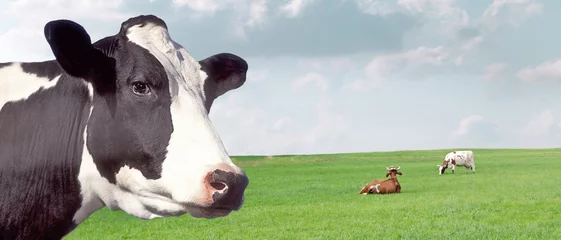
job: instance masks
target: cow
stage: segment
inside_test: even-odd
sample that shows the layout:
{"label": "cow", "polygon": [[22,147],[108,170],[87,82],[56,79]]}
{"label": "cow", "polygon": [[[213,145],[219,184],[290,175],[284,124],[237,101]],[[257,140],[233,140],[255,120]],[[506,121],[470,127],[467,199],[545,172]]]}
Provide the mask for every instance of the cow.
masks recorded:
{"label": "cow", "polygon": [[226,216],[242,207],[249,180],[244,171],[233,163],[209,118],[209,111],[216,98],[243,85],[249,65],[243,58],[230,53],[219,53],[200,60],[194,59],[184,47],[171,39],[166,23],[155,15],[140,15],[123,21],[116,35],[105,37],[93,43],[87,31],[78,23],[65,19],[54,20],[44,24],[44,36],[54,56],[53,60],[38,62],[16,62],[0,63],[0,233],[3,239],[60,239],[72,231],[94,212],[106,206],[112,210],[121,210],[135,217],[146,220],[188,214],[195,218],[216,218]]}
{"label": "cow", "polygon": [[468,151],[454,151],[449,153],[445,156],[444,160],[441,165],[436,165],[439,169],[439,175],[442,175],[448,167],[452,167],[452,172],[454,175],[456,166],[464,166],[466,170],[466,174],[469,168],[471,168],[472,172],[475,173],[475,170],[474,155],[472,151],[466,150]]}
{"label": "cow", "polygon": [[359,193],[364,195],[369,194],[383,194],[400,193],[401,189],[401,185],[397,179],[396,175],[402,175],[402,173],[398,171],[401,167],[399,165],[397,169],[393,166],[389,167],[385,166],[388,171],[386,177],[391,175],[390,179],[380,180],[376,179],[367,184],[361,189]]}

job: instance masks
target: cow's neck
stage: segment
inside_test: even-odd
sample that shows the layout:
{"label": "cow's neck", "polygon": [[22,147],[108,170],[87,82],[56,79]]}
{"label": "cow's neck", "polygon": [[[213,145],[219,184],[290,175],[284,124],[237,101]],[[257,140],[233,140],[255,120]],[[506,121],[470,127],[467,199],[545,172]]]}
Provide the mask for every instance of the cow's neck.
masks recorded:
{"label": "cow's neck", "polygon": [[[59,239],[74,228],[73,215],[81,205],[80,188],[78,177],[84,143],[83,134],[88,118],[90,102],[89,91],[84,81],[65,75],[55,61],[38,63],[25,63],[26,69],[22,68],[23,64],[12,64],[0,68],[0,89],[10,89],[9,94],[0,95],[0,103],[2,107],[0,111],[0,189],[2,196],[0,200],[0,235],[8,239]],[[48,141],[37,141],[37,139],[48,139]]]}

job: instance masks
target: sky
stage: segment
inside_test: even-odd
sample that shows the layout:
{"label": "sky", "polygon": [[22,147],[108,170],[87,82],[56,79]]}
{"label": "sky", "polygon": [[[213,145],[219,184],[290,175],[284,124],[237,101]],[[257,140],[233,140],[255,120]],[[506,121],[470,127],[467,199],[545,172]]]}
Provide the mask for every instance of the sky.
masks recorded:
{"label": "sky", "polygon": [[561,1],[555,0],[249,0],[1,0],[0,6],[0,61],[42,61],[54,58],[43,35],[43,24],[54,19],[71,19],[83,25],[94,41],[117,33],[122,22],[131,17],[143,14],[153,14],[166,21],[172,38],[199,60],[221,52],[233,53],[245,59],[249,64],[248,77],[245,85],[218,98],[213,105],[210,116],[229,153],[233,155],[263,155],[331,153],[458,148],[538,148],[561,147],[561,31],[553,29],[561,20]]}

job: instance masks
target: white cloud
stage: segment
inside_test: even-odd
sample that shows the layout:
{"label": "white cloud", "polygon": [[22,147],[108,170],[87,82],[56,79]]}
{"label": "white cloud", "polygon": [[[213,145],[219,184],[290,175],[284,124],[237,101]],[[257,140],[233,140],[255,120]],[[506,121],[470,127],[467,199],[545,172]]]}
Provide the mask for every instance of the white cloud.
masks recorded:
{"label": "white cloud", "polygon": [[338,71],[347,71],[351,69],[355,68],[355,66],[350,58],[346,57],[330,57],[332,58],[306,59],[301,59],[298,63],[301,67],[305,69],[324,70],[328,69]]}
{"label": "white cloud", "polygon": [[454,62],[455,65],[459,67],[460,66],[463,64],[463,55],[459,55]]}
{"label": "white cloud", "polygon": [[[364,76],[344,86],[344,88],[356,91],[367,91],[372,89],[391,78],[414,72],[418,72],[421,68],[425,71],[427,66],[440,66],[447,63],[450,52],[448,49],[442,46],[438,46],[433,48],[427,47],[420,47],[403,52],[385,55],[376,56],[369,62],[366,65],[363,69]],[[449,61],[457,63],[457,59]]]}
{"label": "white cloud", "polygon": [[561,123],[556,124],[557,122],[553,112],[551,109],[546,109],[539,114],[530,119],[527,124],[523,127],[519,133],[519,137],[520,145],[524,147],[536,147],[540,148],[549,147],[558,147],[561,140]]}
{"label": "white cloud", "polygon": [[394,54],[378,56],[368,63],[364,69],[366,75],[373,78],[384,77],[396,70],[402,71],[408,68],[413,68],[428,65],[438,66],[443,64],[444,60],[450,55],[449,51],[442,46],[432,48],[426,47],[420,47],[405,52]]}
{"label": "white cloud", "polygon": [[484,11],[482,15],[471,19],[465,10],[455,6],[456,0],[399,0],[401,4],[411,11],[422,13],[432,19],[439,19],[442,24],[445,32],[454,34],[450,36],[457,36],[459,29],[467,29],[474,30],[477,35],[460,41],[460,50],[466,54],[480,45],[483,41],[487,39],[499,29],[506,27],[517,27],[525,20],[533,16],[541,13],[543,9],[543,5],[533,0],[494,0]]}
{"label": "white cloud", "polygon": [[33,22],[49,20],[52,18],[66,18],[86,20],[120,20],[126,16],[120,9],[123,4],[123,0],[83,0],[79,1],[71,0],[53,0],[49,1],[37,0],[18,0],[10,3],[9,5],[2,13],[19,20],[26,20],[29,22]]}
{"label": "white cloud", "polygon": [[315,1],[316,0],[290,0],[290,1],[280,7],[281,12],[282,12],[289,18],[293,18],[301,14],[304,8],[308,7],[309,5]]}
{"label": "white cloud", "polygon": [[253,27],[258,25],[263,22],[268,9],[266,0],[254,0],[249,6],[248,20],[246,23],[249,27]]}
{"label": "white cloud", "polygon": [[233,36],[237,37],[242,40],[246,41],[248,40],[248,36],[246,34],[246,30],[243,23],[239,20],[233,20],[231,25],[230,32]]}
{"label": "white cloud", "polygon": [[381,79],[368,79],[370,80],[362,79],[356,79],[356,80],[344,86],[344,89],[346,89],[359,92],[366,92],[371,90],[380,85],[383,80]]}
{"label": "white cloud", "polygon": [[515,75],[520,79],[526,82],[546,81],[549,80],[559,80],[561,77],[561,59],[553,61],[546,61],[535,67],[527,67],[520,70]]}
{"label": "white cloud", "polygon": [[527,137],[533,137],[542,138],[552,133],[553,127],[555,123],[555,119],[553,113],[550,109],[546,109],[537,116],[529,121],[528,123],[521,131],[522,134]]}
{"label": "white cloud", "polygon": [[471,20],[466,11],[453,6],[454,0],[403,0],[401,1],[420,3],[430,2],[433,4],[442,3],[435,8],[441,10],[435,15],[445,19],[441,21],[445,24],[447,31],[452,29],[456,36],[458,32],[454,32],[454,30],[465,29],[469,29],[477,32],[477,36],[472,36],[467,39],[461,40],[460,45],[460,50],[465,53],[469,52],[479,46],[483,41],[487,39],[499,29],[506,27],[516,27],[522,23],[526,19],[542,12],[543,5],[532,0],[494,0],[484,11],[482,15]]}
{"label": "white cloud", "polygon": [[[534,0],[494,0],[488,7],[484,12],[484,16],[497,16],[501,10],[507,8],[512,11],[519,13],[522,13],[526,15],[532,15],[540,13],[543,11],[543,5],[540,3],[538,3]],[[506,9],[502,11],[507,11]]]}
{"label": "white cloud", "polygon": [[349,58],[343,58],[339,57],[341,58],[336,58],[330,59],[329,63],[329,67],[332,69],[337,70],[348,70],[354,68],[354,65],[351,59]]}
{"label": "white cloud", "polygon": [[2,54],[0,54],[0,62],[23,61],[42,61],[51,58],[51,51],[43,35],[43,32],[38,29],[20,28],[12,28],[0,36],[0,46],[2,46]]}
{"label": "white cloud", "polygon": [[454,6],[456,1],[454,0],[398,0],[398,4],[410,12],[418,14],[423,14],[428,17],[432,19],[437,19],[443,24],[446,31],[451,31],[456,30],[461,27],[467,26],[469,22],[469,16],[466,11],[458,7]]}
{"label": "white cloud", "polygon": [[272,130],[278,131],[283,130],[283,127],[292,122],[292,119],[289,117],[283,117],[279,119],[273,124]]}
{"label": "white cloud", "polygon": [[426,18],[439,21],[444,27],[441,29],[445,31],[450,31],[458,29],[460,27],[467,26],[469,22],[469,16],[465,10],[455,6],[455,0],[399,0],[395,3],[385,0],[355,0],[356,3],[359,9],[368,14],[383,16],[396,13],[404,13],[412,15],[421,15]]}
{"label": "white cloud", "polygon": [[299,66],[305,69],[313,69],[318,70],[323,68],[325,64],[325,60],[321,59],[322,60],[316,59],[303,59],[299,60]]}
{"label": "white cloud", "polygon": [[313,83],[316,85],[317,89],[323,92],[327,90],[329,87],[329,81],[322,75],[316,72],[310,72],[305,75],[305,76],[298,78],[294,81],[292,85],[292,90],[297,91],[305,87],[309,84]]}
{"label": "white cloud", "polygon": [[316,125],[304,132],[301,138],[304,143],[310,148],[318,144],[326,144],[325,140],[326,141],[332,144],[340,141],[339,137],[347,132],[348,126],[347,121],[343,115],[335,114],[332,111],[334,104],[331,100],[327,98],[323,98],[318,101],[317,106],[317,120]]}
{"label": "white cloud", "polygon": [[456,143],[462,146],[470,145],[473,147],[488,147],[492,146],[498,142],[500,138],[498,125],[490,121],[486,120],[483,116],[475,114],[466,117],[461,120],[457,129],[450,133],[450,139]]}
{"label": "white cloud", "polygon": [[172,2],[175,7],[181,7],[186,6],[192,10],[201,13],[208,13],[212,14],[224,6],[230,0],[228,0],[221,2],[217,0],[173,0]]}
{"label": "white cloud", "polygon": [[247,74],[247,81],[256,82],[260,82],[265,80],[270,77],[270,71],[265,69],[261,69],[249,68]]}
{"label": "white cloud", "polygon": [[435,7],[438,9],[442,9],[441,12],[445,12],[447,10],[443,10],[450,8],[450,6],[456,1],[454,0],[398,0],[397,3],[401,6],[408,10],[418,12],[425,12],[427,7]]}
{"label": "white cloud", "polygon": [[484,40],[484,36],[482,35],[480,35],[469,39],[463,43],[462,42],[461,49],[461,50],[465,51],[469,51],[473,49],[480,44]]}
{"label": "white cloud", "polygon": [[483,13],[481,26],[484,30],[492,32],[503,26],[517,26],[524,20],[532,16],[542,13],[543,9],[543,5],[533,0],[494,0]]}
{"label": "white cloud", "polygon": [[239,95],[228,95],[216,103],[211,113],[211,118],[229,153],[235,155],[260,154],[270,155],[285,154],[303,154],[322,153],[338,151],[344,151],[344,144],[341,144],[341,137],[348,133],[349,126],[346,117],[334,111],[334,102],[327,98],[318,99],[315,108],[308,109],[305,113],[292,116],[275,115],[276,111],[263,112],[256,107],[254,102]]}
{"label": "white cloud", "polygon": [[219,11],[223,11],[225,10],[232,11],[236,14],[228,22],[231,26],[228,31],[234,36],[247,41],[246,28],[250,29],[264,26],[267,18],[268,8],[268,0],[173,0],[172,5],[177,8],[181,8],[185,7],[194,12],[189,14],[189,18],[198,20],[204,17],[213,17]]}
{"label": "white cloud", "polygon": [[482,71],[483,73],[483,78],[487,80],[495,80],[501,77],[501,74],[506,67],[506,65],[507,64],[498,62],[496,63],[492,63],[484,67]]}
{"label": "white cloud", "polygon": [[451,134],[452,139],[453,138],[458,138],[465,135],[469,132],[470,126],[471,126],[476,123],[481,121],[485,118],[479,115],[470,115],[460,121],[458,129],[454,130]]}
{"label": "white cloud", "polygon": [[383,16],[397,12],[398,10],[396,6],[387,2],[388,1],[380,0],[356,0],[359,9],[366,13],[374,15],[379,15]]}

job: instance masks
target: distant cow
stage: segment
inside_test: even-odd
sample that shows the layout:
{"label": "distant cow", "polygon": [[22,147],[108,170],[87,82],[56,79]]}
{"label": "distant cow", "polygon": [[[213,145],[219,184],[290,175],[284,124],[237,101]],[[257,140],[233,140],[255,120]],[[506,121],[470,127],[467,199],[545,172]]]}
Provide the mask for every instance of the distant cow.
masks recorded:
{"label": "distant cow", "polygon": [[402,173],[398,171],[401,167],[400,165],[397,169],[392,166],[389,169],[386,165],[386,169],[389,171],[386,175],[386,177],[391,175],[390,179],[380,180],[374,180],[367,184],[360,190],[359,194],[381,194],[400,193],[401,187],[399,182],[396,176],[397,174],[402,175]]}
{"label": "distant cow", "polygon": [[458,166],[464,166],[466,170],[466,174],[468,170],[470,167],[475,174],[475,170],[474,155],[472,151],[454,151],[452,152],[451,152],[446,155],[442,164],[437,166],[439,169],[439,174],[443,174],[447,168],[451,167],[452,169],[452,173],[455,173],[455,167]]}
{"label": "distant cow", "polygon": [[209,114],[213,101],[220,96],[245,84],[248,63],[234,54],[222,53],[197,61],[179,44],[172,40],[165,22],[156,16],[148,15],[131,18],[121,24],[119,32],[92,43],[89,35],[81,25],[69,20],[49,21],[44,28],[44,34],[56,60],[41,62],[22,62],[0,63],[0,239],[60,239],[97,210],[105,206],[112,210],[120,210],[142,219],[183,215],[187,213],[196,218],[211,218],[222,217],[241,208],[244,201],[244,192],[249,182],[243,170],[233,164],[209,118]]}

